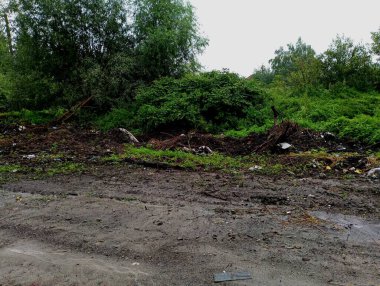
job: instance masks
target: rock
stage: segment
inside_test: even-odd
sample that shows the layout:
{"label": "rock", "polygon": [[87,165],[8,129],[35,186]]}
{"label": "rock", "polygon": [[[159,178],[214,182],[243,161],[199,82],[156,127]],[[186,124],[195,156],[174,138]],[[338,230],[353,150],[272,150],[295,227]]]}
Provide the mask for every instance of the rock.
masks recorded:
{"label": "rock", "polygon": [[379,168],[375,168],[370,170],[367,175],[368,176],[374,178],[380,178],[380,166]]}

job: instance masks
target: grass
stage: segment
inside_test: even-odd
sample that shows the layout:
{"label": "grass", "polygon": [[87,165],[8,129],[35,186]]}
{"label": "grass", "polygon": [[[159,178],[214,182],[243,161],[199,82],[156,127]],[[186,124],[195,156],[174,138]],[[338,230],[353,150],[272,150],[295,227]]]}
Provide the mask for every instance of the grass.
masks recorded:
{"label": "grass", "polygon": [[6,112],[0,113],[0,122],[3,124],[45,124],[50,122],[54,119],[62,115],[66,111],[62,108],[57,109],[50,109],[35,111],[24,109],[20,111],[16,111]]}
{"label": "grass", "polygon": [[16,165],[10,164],[12,165],[1,165],[0,168],[0,173],[12,173],[17,172],[23,169],[22,168],[20,165]]}
{"label": "grass", "polygon": [[[229,173],[239,173],[250,172],[262,175],[277,175],[281,174],[296,175],[303,175],[312,172],[317,172],[327,174],[335,174],[335,169],[342,170],[341,164],[351,157],[356,157],[360,154],[354,153],[334,154],[328,153],[324,150],[316,150],[300,153],[292,153],[285,155],[263,155],[253,154],[249,156],[239,157],[232,157],[218,153],[214,153],[210,155],[197,155],[178,150],[155,150],[145,147],[135,147],[131,145],[127,145],[124,153],[120,155],[113,155],[103,159],[107,162],[121,162],[125,159],[144,162],[155,163],[163,163],[170,167],[179,167],[191,170],[218,171]],[[373,155],[368,154],[367,158],[370,166],[377,166],[380,162],[379,158]],[[253,171],[249,171],[249,168],[256,165],[262,167]],[[359,175],[363,174],[364,170],[357,170],[355,175]]]}
{"label": "grass", "polygon": [[372,92],[365,93],[346,88],[337,91],[331,90],[322,90],[313,95],[306,93],[296,94],[290,89],[278,87],[272,87],[267,89],[272,102],[281,113],[283,118],[289,119],[296,122],[302,126],[308,128],[318,131],[330,131],[342,138],[347,138],[371,144],[380,142],[380,93]]}
{"label": "grass", "polygon": [[[36,167],[29,166],[27,167],[23,167],[19,165],[11,164],[13,165],[0,165],[0,183],[3,183],[15,180],[20,176],[15,175],[21,172],[35,179],[39,179],[60,174],[70,174],[83,172],[87,167],[83,164],[79,163],[67,162],[57,162],[49,164],[41,163],[37,163]],[[9,177],[9,173],[13,173],[15,174]]]}
{"label": "grass", "polygon": [[48,175],[48,176],[52,176],[58,174],[68,174],[81,172],[85,170],[85,165],[80,163],[64,162],[62,163],[57,163],[52,165],[48,167],[44,170],[39,170],[39,171],[44,173]]}
{"label": "grass", "polygon": [[121,161],[126,158],[137,160],[153,162],[163,162],[170,166],[178,166],[180,167],[194,170],[200,168],[207,170],[227,170],[231,171],[236,170],[240,170],[245,168],[249,168],[250,164],[249,165],[246,158],[226,156],[218,153],[214,153],[210,155],[203,156],[177,150],[174,151],[170,150],[155,150],[141,146],[140,148],[129,145],[126,148],[125,153],[121,155],[114,155],[105,159],[107,161]]}

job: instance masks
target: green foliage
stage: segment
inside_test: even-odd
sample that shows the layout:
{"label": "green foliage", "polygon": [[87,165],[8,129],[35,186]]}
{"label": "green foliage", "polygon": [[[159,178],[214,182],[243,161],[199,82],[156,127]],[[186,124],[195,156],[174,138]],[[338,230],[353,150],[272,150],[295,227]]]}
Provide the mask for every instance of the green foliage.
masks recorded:
{"label": "green foliage", "polygon": [[311,46],[303,42],[300,37],[294,46],[294,44],[288,44],[286,50],[282,47],[275,51],[275,57],[269,61],[274,74],[280,79],[287,83],[288,85],[298,89],[304,89],[310,86],[314,88],[319,85],[321,73],[321,66],[320,62]]}
{"label": "green foliage", "polygon": [[[195,57],[207,46],[207,40],[199,35],[199,30],[192,6],[181,0],[152,0],[134,1],[112,0],[20,0],[14,2],[15,19],[13,23],[14,55],[10,55],[7,37],[0,31],[0,108],[4,109],[8,106],[14,110],[25,108],[37,110],[57,106],[70,107],[79,101],[92,96],[93,107],[100,113],[125,104],[133,100],[136,87],[144,83],[148,83],[162,76],[180,76],[186,72],[198,70],[199,65]],[[0,18],[1,27],[4,21]]]}
{"label": "green foliage", "polygon": [[263,64],[259,69],[255,69],[254,72],[250,78],[251,78],[265,84],[269,84],[272,83],[275,77],[275,75],[271,68],[265,67]]}
{"label": "green foliage", "polygon": [[369,116],[364,114],[361,114],[351,119],[344,117],[340,117],[327,124],[327,129],[331,130],[343,138],[349,138],[368,143],[375,143],[380,142],[380,116],[374,117]]}
{"label": "green foliage", "polygon": [[226,72],[209,72],[201,74],[189,74],[179,79],[165,78],[154,82],[151,86],[139,88],[136,99],[137,110],[136,123],[146,131],[153,131],[158,128],[163,129],[167,128],[188,129],[195,128],[200,130],[215,131],[219,131],[239,127],[239,120],[248,118],[252,123],[256,120],[258,124],[262,121],[258,114],[254,114],[253,110],[262,108],[264,103],[264,94],[253,81],[248,81],[234,74]]}
{"label": "green foliage", "polygon": [[197,54],[201,53],[207,44],[207,39],[199,35],[198,25],[191,5],[181,0],[134,0],[135,16],[134,34],[136,38],[138,67],[142,75],[149,80],[153,80],[165,76],[180,76],[187,72],[196,71],[199,65],[196,59]]}
{"label": "green foliage", "polygon": [[201,156],[186,152],[175,150],[176,151],[166,150],[154,150],[149,148],[143,147],[138,148],[133,146],[128,145],[124,154],[122,155],[115,155],[105,160],[110,161],[118,161],[124,158],[134,159],[152,162],[162,162],[167,164],[170,166],[178,166],[191,169],[201,168],[207,170],[218,170],[231,171],[245,168],[249,168],[249,162],[243,159],[244,158],[234,157],[235,158],[216,153],[205,156]]}
{"label": "green foliage", "polygon": [[135,129],[136,124],[135,123],[135,113],[130,110],[134,108],[127,109],[121,108],[117,108],[119,109],[114,109],[110,112],[104,115],[97,118],[95,122],[95,125],[102,130],[105,131],[115,128],[128,128],[132,130],[135,134],[139,133],[139,131]]}
{"label": "green foliage", "polygon": [[371,33],[371,37],[373,42],[372,43],[372,49],[373,53],[379,56],[378,60],[380,61],[380,27],[379,30],[377,32],[373,32]]}
{"label": "green foliage", "polygon": [[323,73],[323,81],[327,87],[338,83],[343,83],[350,87],[363,91],[374,90],[376,83],[376,67],[372,61],[372,55],[366,46],[361,44],[356,44],[349,38],[338,36],[332,43],[327,51],[325,51],[321,57]]}
{"label": "green foliage", "polygon": [[10,112],[0,113],[0,123],[5,124],[45,124],[50,122],[54,119],[62,115],[66,111],[63,109],[53,109],[38,111],[33,111],[25,109],[20,110],[22,111],[16,111]]}
{"label": "green foliage", "polygon": [[23,168],[19,165],[0,165],[0,174],[3,173],[13,173],[21,170]]}
{"label": "green foliage", "polygon": [[375,92],[369,93],[363,93],[343,86],[340,89],[326,90],[322,92],[317,96],[315,94],[311,96],[307,93],[300,95],[294,95],[291,89],[287,88],[271,88],[268,92],[276,108],[281,111],[283,118],[290,119],[305,127],[321,131],[329,131],[335,133],[341,137],[345,137],[369,143],[374,143],[379,141],[380,121],[380,94]]}

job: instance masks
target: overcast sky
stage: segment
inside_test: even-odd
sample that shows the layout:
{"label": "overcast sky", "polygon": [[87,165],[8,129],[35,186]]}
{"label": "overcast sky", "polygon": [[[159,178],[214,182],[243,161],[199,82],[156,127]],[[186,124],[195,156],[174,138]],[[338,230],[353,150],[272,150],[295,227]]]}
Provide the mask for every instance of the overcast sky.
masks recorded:
{"label": "overcast sky", "polygon": [[356,41],[370,43],[370,32],[377,31],[380,26],[380,0],[247,0],[189,0],[195,8],[202,31],[209,39],[209,45],[204,54],[200,56],[200,60],[207,70],[227,68],[244,76],[252,74],[253,70],[263,64],[267,64],[268,60],[272,58],[276,49],[289,43],[295,43],[299,36],[319,53],[327,49],[333,38],[338,34],[343,34],[352,38]]}

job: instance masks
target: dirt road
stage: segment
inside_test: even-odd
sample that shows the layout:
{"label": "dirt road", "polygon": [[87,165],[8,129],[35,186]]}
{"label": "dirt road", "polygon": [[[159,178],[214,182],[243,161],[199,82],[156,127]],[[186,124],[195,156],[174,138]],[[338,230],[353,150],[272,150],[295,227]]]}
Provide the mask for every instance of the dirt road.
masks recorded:
{"label": "dirt road", "polygon": [[220,285],[380,285],[380,181],[365,179],[346,180],[303,178],[273,178],[251,174],[241,175],[154,170],[124,166],[100,167],[81,175],[56,176],[39,180],[23,179],[0,186],[0,285],[24,285],[28,286],[57,285],[213,285],[213,273],[248,271],[252,276],[252,280],[224,283]]}

